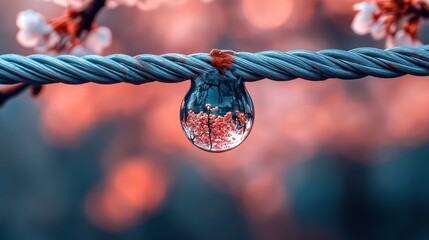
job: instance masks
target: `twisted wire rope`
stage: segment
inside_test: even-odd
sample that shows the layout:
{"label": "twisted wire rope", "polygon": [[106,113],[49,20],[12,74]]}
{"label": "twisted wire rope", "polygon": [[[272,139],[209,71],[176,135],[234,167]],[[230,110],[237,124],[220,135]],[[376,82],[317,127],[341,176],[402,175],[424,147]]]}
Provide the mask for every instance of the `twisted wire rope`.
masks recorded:
{"label": "twisted wire rope", "polygon": [[[81,57],[66,55],[57,56],[37,55],[23,56],[11,54],[0,55],[0,84],[28,83],[33,84],[48,84],[53,83],[80,84],[91,82],[102,84],[111,84],[123,82],[139,84],[155,81],[170,83],[180,82],[217,68],[211,64],[212,57],[208,54],[198,53],[189,55],[177,54],[169,54],[159,55],[145,54],[136,56],[118,55],[112,55],[103,57],[94,55]],[[419,76],[429,76],[429,45],[415,48],[409,47],[397,47],[385,50],[373,48],[359,48],[348,51],[334,49],[324,50],[316,52],[301,50],[287,52],[273,51],[265,51],[256,53],[240,52],[235,53],[233,63],[229,69],[245,81],[256,81],[266,78],[281,81],[286,81],[298,78],[317,81],[330,78],[351,79],[356,79],[368,76],[373,76],[383,78],[392,78],[408,74]]]}

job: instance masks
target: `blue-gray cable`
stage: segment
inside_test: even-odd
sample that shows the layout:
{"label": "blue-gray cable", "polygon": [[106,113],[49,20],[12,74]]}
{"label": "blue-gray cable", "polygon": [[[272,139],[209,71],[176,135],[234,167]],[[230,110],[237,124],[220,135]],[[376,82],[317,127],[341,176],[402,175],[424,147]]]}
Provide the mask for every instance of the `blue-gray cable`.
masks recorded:
{"label": "blue-gray cable", "polygon": [[[59,56],[33,55],[29,56],[11,55],[0,55],[0,84],[28,83],[33,84],[47,84],[52,83],[81,84],[89,82],[108,84],[123,82],[139,84],[155,81],[171,83],[183,81],[210,70],[217,69],[210,62],[212,58],[209,54],[199,53],[191,55],[171,54],[158,55],[144,54],[133,57],[125,55],[95,56],[78,57],[66,55]],[[229,69],[244,81],[254,81],[266,78],[274,80],[285,81],[300,78],[310,80],[324,80],[329,78],[354,79],[370,76],[385,78],[392,78],[408,74],[420,76],[429,76],[429,45],[416,48],[406,47],[398,47],[385,50],[373,48],[359,48],[348,51],[340,50],[324,50],[315,52],[300,50],[287,52],[267,51],[255,53],[239,52],[235,53],[233,63]]]}

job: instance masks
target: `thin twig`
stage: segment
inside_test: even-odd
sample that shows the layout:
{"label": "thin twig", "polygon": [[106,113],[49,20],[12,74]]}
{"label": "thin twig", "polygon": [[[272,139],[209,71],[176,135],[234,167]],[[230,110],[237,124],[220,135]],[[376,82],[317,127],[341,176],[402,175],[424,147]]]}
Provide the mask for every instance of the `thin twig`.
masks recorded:
{"label": "thin twig", "polygon": [[4,105],[3,104],[13,97],[16,96],[21,93],[30,86],[30,84],[22,83],[18,84],[17,84],[0,89],[0,107]]}
{"label": "thin twig", "polygon": [[84,31],[88,31],[90,30],[97,15],[104,6],[105,6],[106,0],[93,0],[93,2],[85,9],[81,12],[78,14],[81,16],[82,20],[79,25],[78,27],[77,36],[81,36],[81,35]]}

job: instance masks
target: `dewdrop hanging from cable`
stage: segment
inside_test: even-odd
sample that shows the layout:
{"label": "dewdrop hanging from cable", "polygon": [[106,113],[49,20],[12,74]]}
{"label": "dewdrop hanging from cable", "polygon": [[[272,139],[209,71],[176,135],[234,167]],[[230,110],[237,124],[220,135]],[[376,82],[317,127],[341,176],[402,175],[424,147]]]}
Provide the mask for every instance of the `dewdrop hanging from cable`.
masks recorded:
{"label": "dewdrop hanging from cable", "polygon": [[188,139],[196,146],[204,150],[214,152],[221,152],[233,149],[243,142],[250,132],[254,121],[254,112],[253,103],[242,81],[234,76],[228,71],[224,76],[217,73],[209,72],[191,80],[191,86],[182,103],[180,113],[181,125]]}
{"label": "dewdrop hanging from cable", "polygon": [[212,152],[221,152],[230,150],[236,147],[244,141],[250,132],[254,121],[254,109],[252,100],[246,89],[242,80],[227,69],[233,62],[233,53],[228,51],[213,50],[210,54],[212,57],[211,63],[219,69],[209,71],[191,79],[191,86],[181,105],[180,112],[180,118],[182,127],[188,139],[196,146],[201,149]]}

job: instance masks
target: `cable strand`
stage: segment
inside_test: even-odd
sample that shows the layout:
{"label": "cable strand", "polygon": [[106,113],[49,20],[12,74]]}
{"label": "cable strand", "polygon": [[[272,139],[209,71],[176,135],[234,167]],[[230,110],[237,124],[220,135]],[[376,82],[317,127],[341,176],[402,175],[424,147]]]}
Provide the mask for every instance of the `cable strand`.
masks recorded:
{"label": "cable strand", "polygon": [[[16,83],[39,84],[61,83],[72,84],[80,84],[91,82],[102,84],[111,84],[123,82],[134,84],[141,84],[156,81],[171,83],[180,82],[217,68],[210,63],[212,58],[209,54],[201,53],[187,55],[171,53],[162,55],[145,54],[132,57],[127,55],[93,56],[78,57],[67,55],[56,56],[38,55],[23,56],[11,54],[0,55],[0,84],[12,84]],[[416,48],[406,47],[398,47],[385,50],[373,48],[359,48],[348,51],[332,49],[315,52],[298,50],[288,52],[268,51],[254,53],[240,52],[234,53],[234,60],[229,69],[244,81],[257,81],[266,78],[279,81],[286,81],[298,78],[316,81],[332,78],[349,79],[356,79],[368,76],[384,78],[393,78],[407,74],[419,76],[429,76],[429,45]]]}

